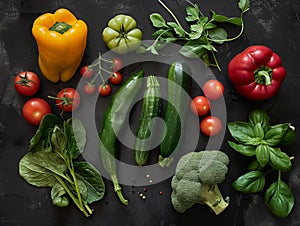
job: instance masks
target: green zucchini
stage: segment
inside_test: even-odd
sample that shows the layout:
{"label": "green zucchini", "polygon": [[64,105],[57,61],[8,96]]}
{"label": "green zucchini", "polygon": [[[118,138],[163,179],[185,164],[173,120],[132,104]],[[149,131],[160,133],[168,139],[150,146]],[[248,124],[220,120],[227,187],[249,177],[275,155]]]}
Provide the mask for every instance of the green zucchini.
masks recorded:
{"label": "green zucchini", "polygon": [[140,91],[142,86],[142,81],[141,79],[144,75],[144,71],[142,70],[135,74],[130,77],[119,89],[114,95],[109,105],[104,114],[101,128],[99,132],[99,137],[101,141],[99,147],[100,155],[103,167],[110,175],[114,186],[114,190],[123,204],[128,205],[128,201],[123,197],[120,186],[118,182],[116,168],[116,163],[115,158],[117,157],[116,144],[117,136],[120,131],[128,118],[132,105]]}
{"label": "green zucchini", "polygon": [[[174,62],[170,67],[168,73],[168,88],[166,108],[164,114],[164,120],[166,127],[165,136],[160,145],[160,151],[159,162],[161,166],[165,166],[169,164],[169,157],[174,151],[179,144],[182,136],[181,132],[183,127],[184,119],[181,123],[180,114],[184,118],[186,110],[188,109],[189,105],[188,99],[186,97],[186,93],[188,93],[190,89],[191,85],[190,69],[186,63],[180,62]],[[173,84],[175,83],[181,87],[179,88]],[[177,112],[176,107],[178,110]]]}
{"label": "green zucchini", "polygon": [[[147,83],[143,99],[141,116],[139,120],[137,132],[136,137],[138,138],[135,142],[135,160],[138,165],[144,165],[148,162],[150,150],[153,142],[154,137],[153,133],[151,136],[150,125],[152,119],[159,116],[161,108],[161,101],[160,99],[161,95],[160,86],[157,78],[153,75],[149,75],[147,79]],[[152,128],[155,128],[155,125],[152,125]]]}

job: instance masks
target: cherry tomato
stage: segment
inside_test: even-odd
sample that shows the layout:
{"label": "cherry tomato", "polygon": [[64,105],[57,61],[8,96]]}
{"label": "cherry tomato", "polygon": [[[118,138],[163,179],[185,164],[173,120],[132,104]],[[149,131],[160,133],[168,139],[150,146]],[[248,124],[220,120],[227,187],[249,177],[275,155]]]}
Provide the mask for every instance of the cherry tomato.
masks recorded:
{"label": "cherry tomato", "polygon": [[39,98],[30,98],[24,105],[22,111],[23,116],[27,122],[28,121],[30,124],[35,125],[39,125],[44,115],[52,113],[50,105],[49,106],[48,102],[43,99]]}
{"label": "cherry tomato", "polygon": [[59,92],[55,98],[54,96],[54,98],[59,109],[65,112],[70,112],[76,109],[80,106],[80,95],[78,91],[76,89],[68,87],[69,88],[65,88],[60,91]]}
{"label": "cherry tomato", "polygon": [[92,95],[94,94],[96,90],[96,86],[94,84],[90,83],[86,84],[85,84],[83,88],[84,93],[88,95]]}
{"label": "cherry tomato", "polygon": [[80,72],[81,76],[85,78],[89,78],[93,76],[94,72],[92,68],[88,68],[90,67],[88,65],[84,65],[86,66],[81,67]]}
{"label": "cherry tomato", "polygon": [[121,59],[116,57],[114,57],[113,60],[112,68],[113,72],[116,72],[120,70],[121,68],[122,70],[123,64],[123,63]]}
{"label": "cherry tomato", "polygon": [[222,83],[220,81],[216,80],[209,80],[204,84],[203,88],[203,92],[206,97],[211,100],[216,100],[222,97],[224,93],[224,87]]}
{"label": "cherry tomato", "polygon": [[40,80],[38,76],[38,75],[33,72],[29,71],[25,71],[16,75],[14,82],[14,86],[17,92],[22,95],[27,96],[31,96],[35,94],[39,90],[40,86]]}
{"label": "cherry tomato", "polygon": [[202,116],[208,114],[210,110],[210,104],[208,100],[205,96],[196,96],[192,101],[190,105],[190,107],[193,113],[197,115]]}
{"label": "cherry tomato", "polygon": [[122,74],[121,73],[117,71],[118,72],[114,72],[109,79],[110,82],[115,85],[118,85],[122,82],[123,78]]}
{"label": "cherry tomato", "polygon": [[105,85],[100,85],[98,89],[99,94],[102,96],[107,96],[111,94],[112,89],[110,85],[108,84],[103,84]]}
{"label": "cherry tomato", "polygon": [[222,123],[220,119],[218,117],[214,116],[207,116],[201,121],[200,125],[200,129],[203,134],[207,136],[213,136],[219,134],[222,128]]}

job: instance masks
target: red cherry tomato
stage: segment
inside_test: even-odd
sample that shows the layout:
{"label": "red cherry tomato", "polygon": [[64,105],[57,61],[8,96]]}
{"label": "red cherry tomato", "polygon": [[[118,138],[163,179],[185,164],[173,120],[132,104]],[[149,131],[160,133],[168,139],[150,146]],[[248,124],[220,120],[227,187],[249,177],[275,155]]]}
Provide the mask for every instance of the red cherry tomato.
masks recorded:
{"label": "red cherry tomato", "polygon": [[112,89],[110,85],[108,84],[103,84],[105,85],[100,85],[98,89],[99,94],[102,96],[107,96],[111,94]]}
{"label": "red cherry tomato", "polygon": [[39,90],[40,86],[40,80],[38,76],[38,75],[33,72],[29,71],[25,71],[16,75],[14,82],[14,86],[17,92],[22,95],[27,96],[31,96],[35,94]]}
{"label": "red cherry tomato", "polygon": [[113,72],[116,72],[120,70],[121,68],[122,70],[123,64],[123,63],[121,59],[116,57],[113,58],[112,68]]}
{"label": "red cherry tomato", "polygon": [[122,74],[118,71],[116,72],[115,72],[110,76],[109,80],[112,84],[117,85],[118,85],[122,82],[123,78]]}
{"label": "red cherry tomato", "polygon": [[210,80],[206,82],[203,87],[203,92],[206,97],[211,100],[216,100],[222,97],[224,93],[224,87],[222,83],[220,81],[216,80]]}
{"label": "red cherry tomato", "polygon": [[192,101],[190,105],[190,107],[193,113],[197,115],[202,116],[208,114],[210,110],[210,104],[208,100],[205,96],[196,96]]}
{"label": "red cherry tomato", "polygon": [[80,72],[81,76],[85,78],[89,78],[93,76],[94,72],[92,68],[88,68],[90,67],[88,65],[84,65],[86,66],[81,67]]}
{"label": "red cherry tomato", "polygon": [[39,98],[30,98],[24,105],[22,111],[23,116],[27,122],[28,121],[30,124],[35,125],[39,125],[44,115],[52,113],[50,105],[49,106],[48,102],[43,99]]}
{"label": "red cherry tomato", "polygon": [[214,116],[207,116],[201,121],[200,125],[200,129],[203,134],[207,136],[214,136],[220,133],[222,128],[222,123],[220,119],[218,117]]}
{"label": "red cherry tomato", "polygon": [[88,95],[92,95],[94,94],[96,90],[96,86],[94,84],[90,83],[86,84],[85,84],[83,88],[84,93]]}
{"label": "red cherry tomato", "polygon": [[78,108],[80,105],[80,95],[78,91],[76,89],[68,87],[63,89],[58,93],[56,97],[54,97],[54,98],[59,109],[65,112],[69,112],[74,110]]}

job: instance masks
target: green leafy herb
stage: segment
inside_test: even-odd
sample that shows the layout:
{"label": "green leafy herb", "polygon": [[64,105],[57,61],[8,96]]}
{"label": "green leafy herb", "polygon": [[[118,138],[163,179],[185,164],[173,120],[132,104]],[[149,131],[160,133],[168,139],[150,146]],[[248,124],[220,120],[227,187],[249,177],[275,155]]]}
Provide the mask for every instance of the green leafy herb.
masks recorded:
{"label": "green leafy herb", "polygon": [[[280,146],[291,144],[295,138],[295,128],[289,123],[279,124],[271,126],[269,123],[269,117],[267,113],[261,110],[253,110],[249,115],[249,122],[229,122],[228,127],[229,131],[232,136],[238,143],[229,140],[228,143],[234,150],[243,155],[250,157],[255,157],[256,159],[250,163],[248,167],[249,171],[233,182],[233,187],[240,192],[251,193],[262,191],[265,185],[265,179],[266,175],[274,171],[278,171],[278,176],[277,181],[272,184],[265,192],[265,202],[273,214],[282,218],[287,216],[290,212],[294,204],[294,200],[293,195],[290,189],[281,179],[281,173],[289,171],[292,167],[291,159],[294,157],[289,157],[286,153],[282,151]],[[264,170],[268,165],[272,168],[267,171]]]}
{"label": "green leafy herb", "polygon": [[[197,4],[186,1],[191,4],[186,6],[186,14],[185,19],[188,25],[188,31],[184,29],[175,15],[161,0],[157,0],[167,11],[171,15],[175,22],[166,22],[164,18],[158,13],[153,13],[149,16],[153,26],[159,30],[153,33],[153,37],[156,39],[151,46],[148,46],[145,50],[155,54],[159,54],[158,51],[166,44],[158,44],[158,42],[170,42],[183,41],[184,45],[179,52],[186,57],[191,58],[201,57],[208,66],[214,66],[221,70],[216,58],[215,54],[217,51],[215,44],[224,44],[222,43],[235,40],[241,36],[244,29],[243,14],[248,11],[250,7],[249,0],[240,0],[238,5],[241,12],[239,17],[229,17],[217,14],[215,11],[211,10],[211,16],[205,16],[200,10]],[[226,30],[219,26],[223,23],[230,23],[241,27],[239,34],[231,38],[228,38],[228,34]],[[213,58],[213,63],[211,62],[211,58]]]}
{"label": "green leafy herb", "polygon": [[51,193],[52,203],[60,207],[64,207],[69,205],[69,199],[72,199],[75,204],[83,213],[87,217],[91,215],[92,211],[88,205],[103,198],[105,190],[104,183],[100,174],[89,162],[79,162],[75,161],[84,149],[86,141],[86,132],[84,127],[80,120],[76,119],[71,119],[66,121],[62,121],[50,113],[44,117],[36,133],[31,140],[29,150],[22,158],[19,163],[19,174],[30,184],[39,187],[51,187]]}

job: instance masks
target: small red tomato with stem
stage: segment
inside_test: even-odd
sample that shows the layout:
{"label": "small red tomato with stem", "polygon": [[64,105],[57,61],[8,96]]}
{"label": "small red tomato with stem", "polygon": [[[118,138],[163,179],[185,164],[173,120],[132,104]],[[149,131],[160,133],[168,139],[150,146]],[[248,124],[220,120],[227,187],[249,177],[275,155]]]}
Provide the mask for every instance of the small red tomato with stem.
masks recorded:
{"label": "small red tomato with stem", "polygon": [[216,100],[222,97],[224,93],[224,87],[222,83],[220,81],[216,80],[209,80],[204,84],[203,88],[203,92],[206,97],[210,100]]}
{"label": "small red tomato with stem", "polygon": [[110,85],[111,84],[106,84],[108,83],[104,84],[103,84],[99,86],[98,91],[101,96],[107,96],[111,94],[112,89]]}
{"label": "small red tomato with stem", "polygon": [[200,125],[200,129],[203,134],[207,136],[214,136],[220,133],[222,129],[222,123],[220,119],[218,117],[214,116],[207,116],[201,121]]}
{"label": "small red tomato with stem", "polygon": [[92,83],[88,83],[84,85],[83,89],[84,93],[88,95],[92,95],[94,94],[96,90],[96,86]]}
{"label": "small red tomato with stem", "polygon": [[31,96],[35,94],[39,90],[40,86],[40,80],[37,74],[33,72],[29,71],[26,71],[22,72],[17,75],[16,76],[14,80],[14,87],[19,94],[26,96]]}
{"label": "small red tomato with stem", "polygon": [[112,63],[112,68],[113,72],[116,72],[120,70],[121,68],[122,70],[123,65],[123,61],[119,58],[118,57],[114,57]]}
{"label": "small red tomato with stem", "polygon": [[202,116],[208,114],[210,110],[210,104],[208,100],[205,96],[198,96],[194,97],[190,105],[190,107],[193,113],[197,115]]}
{"label": "small red tomato with stem", "polygon": [[26,121],[33,125],[39,125],[42,119],[46,114],[50,114],[52,112],[51,109],[50,104],[49,106],[48,102],[41,98],[32,98],[25,102],[25,103],[23,106],[22,111],[23,117],[24,117]]}
{"label": "small red tomato with stem", "polygon": [[116,72],[115,72],[110,76],[109,81],[114,85],[118,85],[122,82],[123,78],[122,74],[118,71]]}
{"label": "small red tomato with stem", "polygon": [[90,78],[92,77],[94,73],[93,69],[88,66],[90,65],[84,65],[86,66],[82,66],[80,70],[80,73],[83,78]]}
{"label": "small red tomato with stem", "polygon": [[54,99],[55,99],[56,104],[61,111],[62,109],[62,112],[70,112],[76,110],[80,105],[80,96],[79,92],[75,89],[70,87],[68,87],[61,90],[57,93],[56,97],[49,96],[49,98]]}

